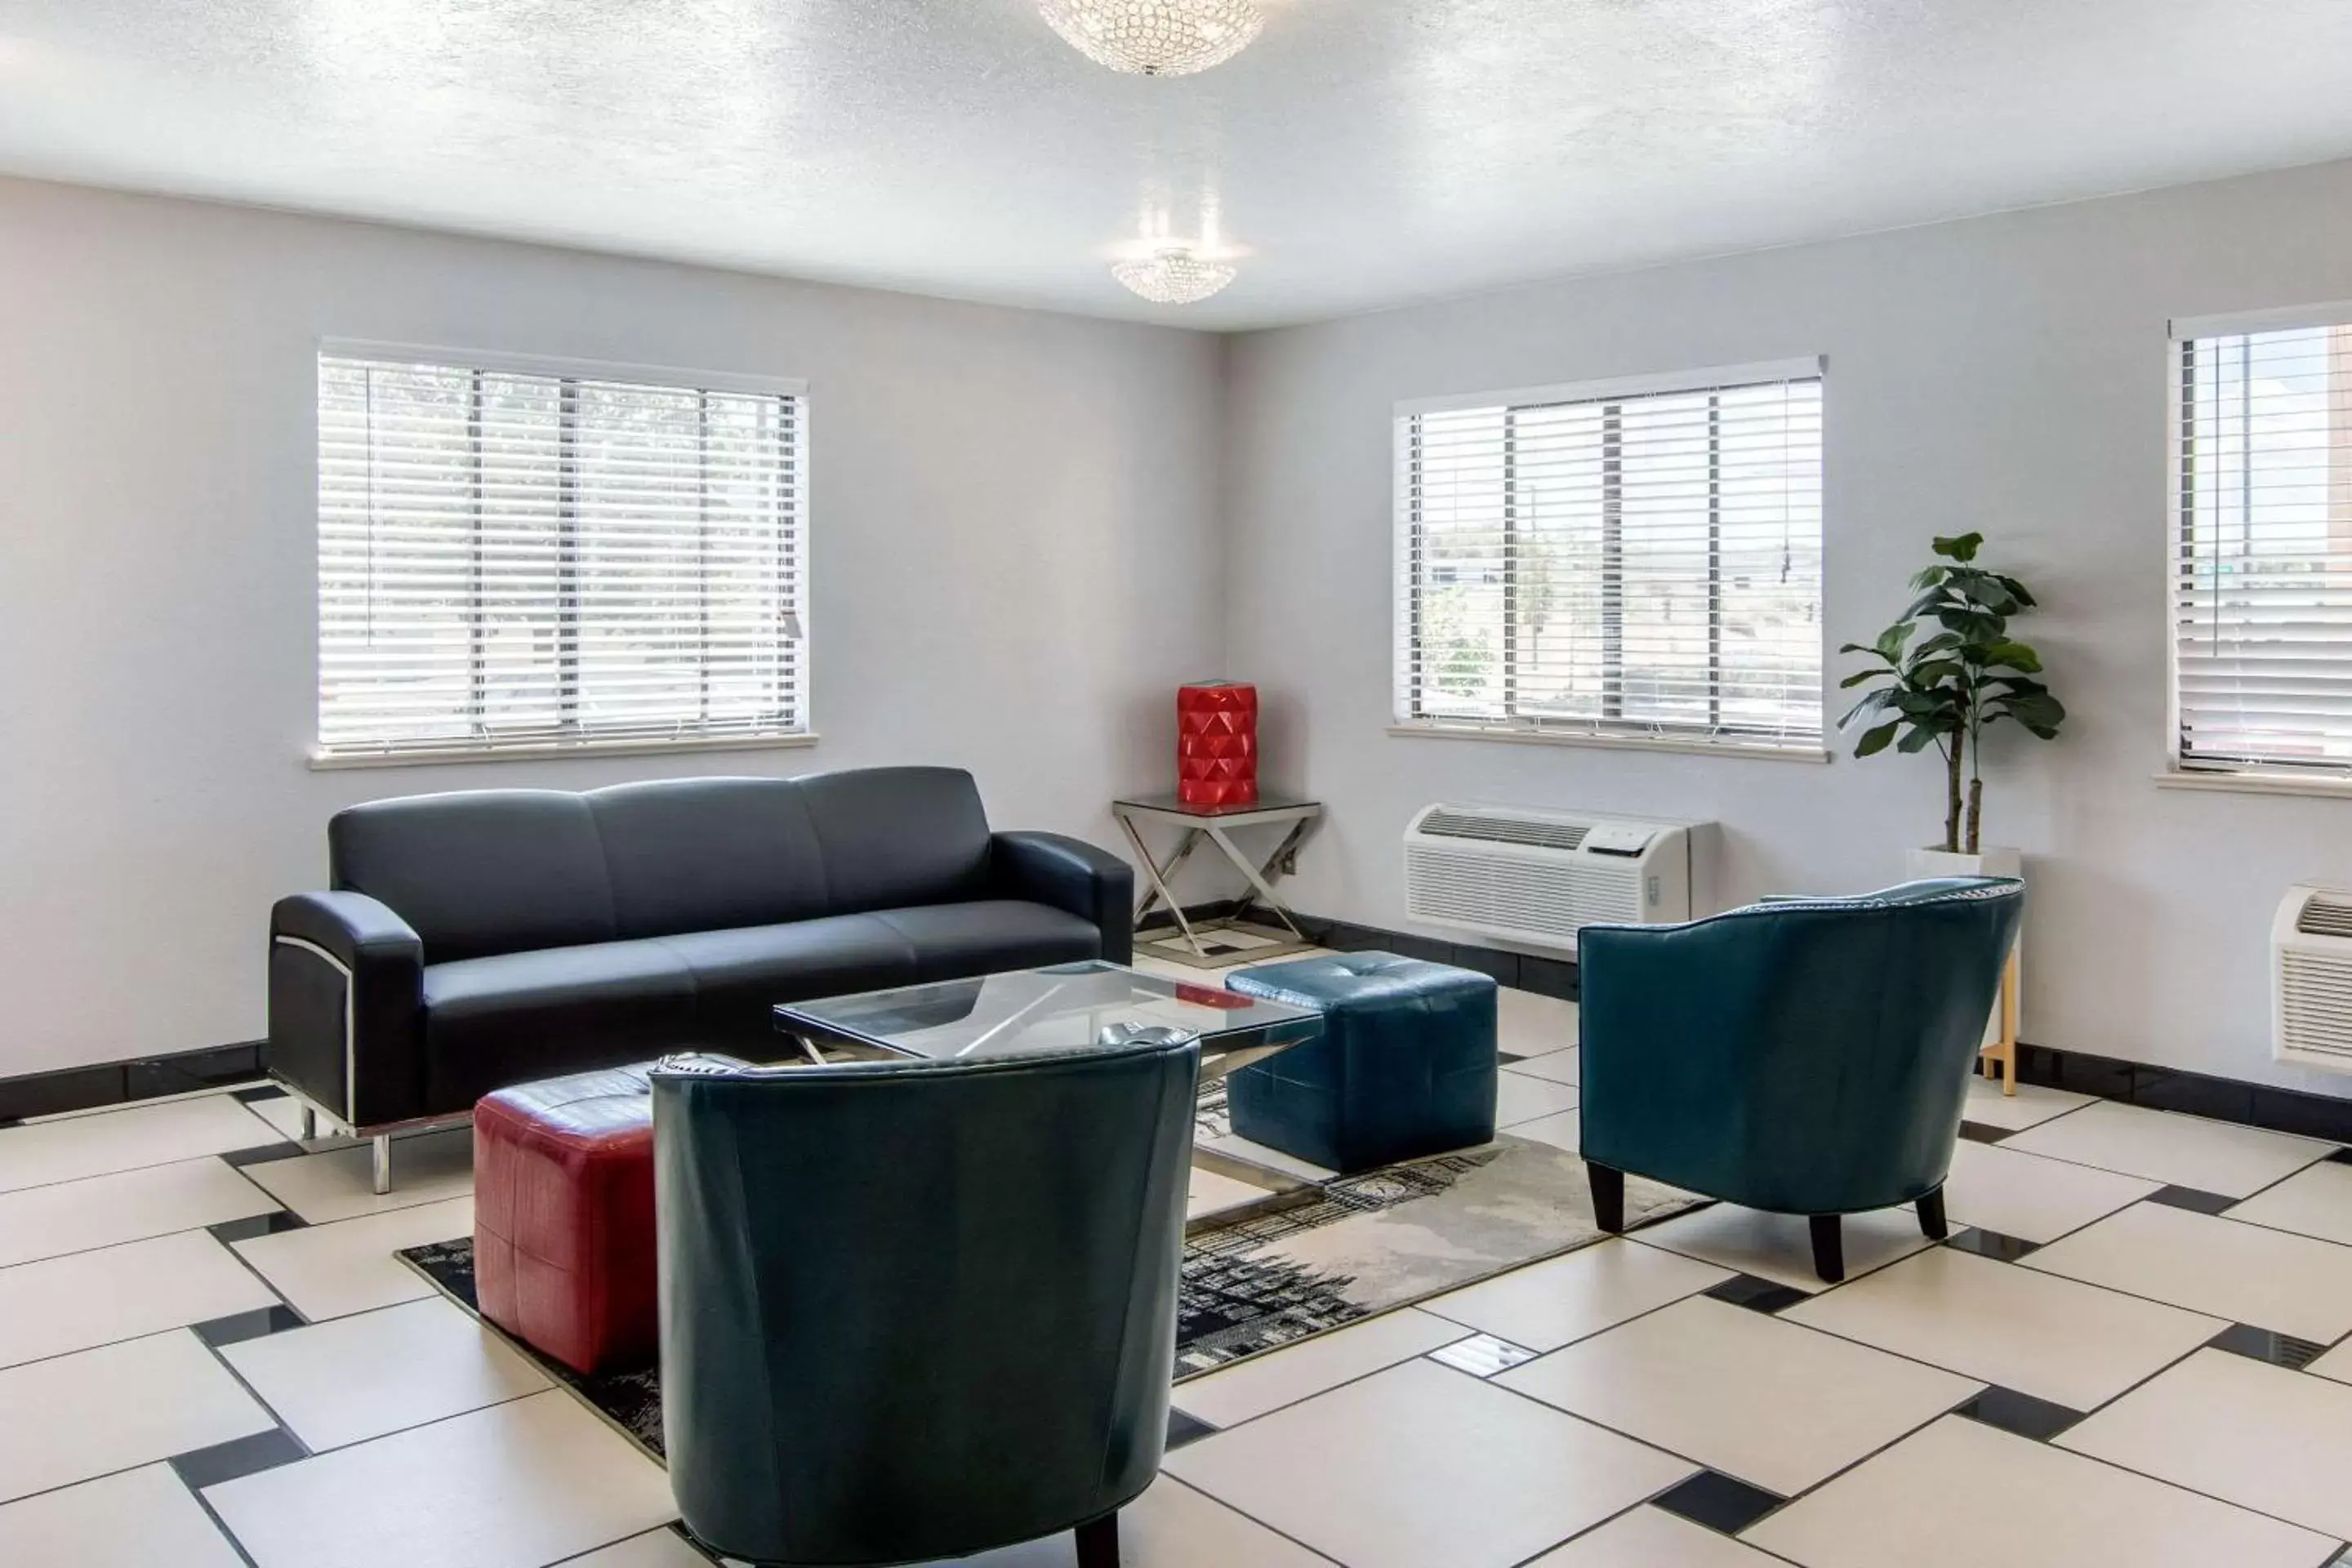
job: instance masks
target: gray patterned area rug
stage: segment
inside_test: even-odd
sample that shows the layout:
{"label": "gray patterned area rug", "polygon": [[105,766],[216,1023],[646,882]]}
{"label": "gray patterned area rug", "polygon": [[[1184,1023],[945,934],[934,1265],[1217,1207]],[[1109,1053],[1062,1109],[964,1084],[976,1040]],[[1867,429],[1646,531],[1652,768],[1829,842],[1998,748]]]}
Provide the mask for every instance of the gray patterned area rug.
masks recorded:
{"label": "gray patterned area rug", "polygon": [[[1330,1181],[1318,1199],[1301,1206],[1200,1231],[1187,1238],[1181,1286],[1175,1375],[1179,1381],[1589,1245],[1603,1237],[1593,1220],[1584,1165],[1574,1152],[1506,1134],[1490,1145]],[[534,1354],[542,1370],[583,1397],[656,1457],[661,1455],[659,1374],[655,1370],[586,1377]],[[467,1311],[476,1310],[470,1237],[403,1250],[401,1258]],[[1699,1199],[1631,1177],[1625,1194],[1629,1227],[1694,1207]],[[1223,1134],[1222,1107],[1210,1100],[1202,1108],[1203,1137]]]}

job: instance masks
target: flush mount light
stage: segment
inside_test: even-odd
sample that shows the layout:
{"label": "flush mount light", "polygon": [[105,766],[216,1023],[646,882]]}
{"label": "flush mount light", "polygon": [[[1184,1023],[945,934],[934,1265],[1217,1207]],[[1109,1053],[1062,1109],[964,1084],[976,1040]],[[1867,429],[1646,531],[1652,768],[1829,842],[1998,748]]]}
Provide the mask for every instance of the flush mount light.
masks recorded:
{"label": "flush mount light", "polygon": [[1165,245],[1148,258],[1126,259],[1113,264],[1111,270],[1118,281],[1140,298],[1161,304],[1188,304],[1206,299],[1224,288],[1236,275],[1233,267],[1198,256],[1187,247]]}
{"label": "flush mount light", "polygon": [[1068,43],[1093,60],[1118,72],[1159,76],[1186,75],[1213,68],[1237,54],[1257,36],[1265,19],[1255,0],[1038,0],[1043,16]]}

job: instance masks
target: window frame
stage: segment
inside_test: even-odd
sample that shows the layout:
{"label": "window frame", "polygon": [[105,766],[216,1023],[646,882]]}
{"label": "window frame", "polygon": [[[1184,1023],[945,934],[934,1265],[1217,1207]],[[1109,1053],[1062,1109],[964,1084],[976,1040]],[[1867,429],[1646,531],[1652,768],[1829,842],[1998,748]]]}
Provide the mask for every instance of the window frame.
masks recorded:
{"label": "window frame", "polygon": [[[1826,356],[1812,355],[1717,367],[1401,400],[1391,406],[1391,693],[1390,734],[1738,756],[1813,763],[1827,763],[1828,701]],[[1403,478],[1410,468],[1406,451],[1417,416],[1489,408],[1504,409],[1507,429],[1511,413],[1527,407],[1720,391],[1796,381],[1818,382],[1822,387],[1823,424],[1821,471],[1823,518],[1817,728],[1812,735],[1781,738],[1779,731],[1722,728],[1714,724],[1617,720],[1625,729],[1601,727],[1612,721],[1560,721],[1526,714],[1490,720],[1423,711],[1423,691],[1414,680],[1423,611],[1416,573],[1403,553],[1414,547],[1418,505]],[[1718,701],[1721,684],[1720,559],[1711,563],[1708,579],[1711,701]],[[1507,533],[1511,509],[1507,499],[1503,507]],[[1511,600],[1506,595],[1507,646]],[[1719,461],[1719,451],[1710,447],[1710,465]]]}
{"label": "window frame", "polygon": [[[814,697],[811,573],[812,423],[808,382],[799,378],[353,338],[320,337],[311,347],[310,528],[312,598],[311,736],[305,761],[315,771],[538,760],[586,755],[621,756],[802,748],[817,744]],[[325,666],[320,455],[320,368],[330,359],[385,362],[474,375],[516,375],[567,382],[587,381],[683,392],[792,399],[794,434],[792,460],[797,501],[785,531],[797,559],[795,650],[797,723],[792,727],[739,734],[598,736],[591,731],[526,742],[486,743],[477,739],[423,745],[330,746],[320,733]]]}
{"label": "window frame", "polygon": [[[2185,442],[2189,384],[2194,374],[2186,356],[2199,340],[2290,331],[2352,327],[2352,300],[2177,318],[2168,321],[2164,361],[2166,508],[2162,537],[2167,662],[2165,759],[2154,781],[2162,786],[2198,790],[2323,796],[2352,796],[2352,763],[2311,765],[2288,762],[2197,758],[2183,750],[2182,637],[2179,616],[2182,571],[2193,541],[2194,495],[2186,480],[2190,463]],[[2347,641],[2345,658],[2352,667],[2352,641]]]}

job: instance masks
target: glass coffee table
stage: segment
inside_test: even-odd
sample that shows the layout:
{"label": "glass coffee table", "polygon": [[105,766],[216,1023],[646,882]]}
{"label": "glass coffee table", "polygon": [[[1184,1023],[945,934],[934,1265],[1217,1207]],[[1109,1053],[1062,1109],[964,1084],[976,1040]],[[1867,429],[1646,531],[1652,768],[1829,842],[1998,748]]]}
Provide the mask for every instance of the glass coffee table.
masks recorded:
{"label": "glass coffee table", "polygon": [[[1204,1083],[1321,1034],[1319,1013],[1194,982],[1180,981],[1102,962],[1084,962],[775,1005],[775,1023],[814,1061],[825,1061],[824,1050],[949,1061],[1066,1052],[1120,1042],[1146,1030],[1172,1030],[1198,1040]],[[1321,1192],[1317,1183],[1195,1143],[1194,1166],[1265,1191],[1265,1198],[1220,1209],[1211,1217],[1218,1225],[1311,1201]]]}

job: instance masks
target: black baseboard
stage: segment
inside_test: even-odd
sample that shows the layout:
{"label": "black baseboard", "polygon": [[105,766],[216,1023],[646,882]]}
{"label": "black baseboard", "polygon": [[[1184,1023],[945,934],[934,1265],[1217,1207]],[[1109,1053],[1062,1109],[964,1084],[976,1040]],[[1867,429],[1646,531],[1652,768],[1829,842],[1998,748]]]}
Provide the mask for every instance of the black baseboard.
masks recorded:
{"label": "black baseboard", "polygon": [[[1340,952],[1382,951],[1486,973],[1503,985],[1572,1001],[1579,997],[1576,966],[1572,960],[1529,955],[1475,944],[1452,942],[1293,910],[1294,919],[1307,936],[1320,945]],[[1188,921],[1252,918],[1252,900],[1228,900],[1184,906]],[[1140,921],[1139,930],[1152,931],[1175,929],[1174,919],[1163,910]],[[1254,918],[1260,923],[1271,923],[1272,917],[1260,911]]]}
{"label": "black baseboard", "polygon": [[2269,1087],[2179,1069],[2126,1061],[2088,1053],[2020,1043],[2018,1080],[2158,1110],[2172,1110],[2339,1143],[2352,1144],[2352,1100]]}
{"label": "black baseboard", "polygon": [[31,1117],[128,1103],[251,1080],[262,1076],[264,1044],[258,1041],[0,1079],[0,1126]]}

